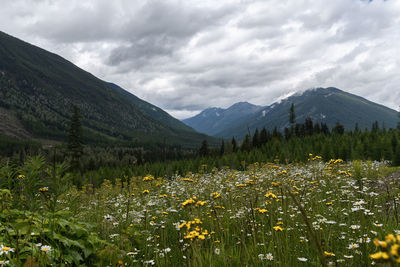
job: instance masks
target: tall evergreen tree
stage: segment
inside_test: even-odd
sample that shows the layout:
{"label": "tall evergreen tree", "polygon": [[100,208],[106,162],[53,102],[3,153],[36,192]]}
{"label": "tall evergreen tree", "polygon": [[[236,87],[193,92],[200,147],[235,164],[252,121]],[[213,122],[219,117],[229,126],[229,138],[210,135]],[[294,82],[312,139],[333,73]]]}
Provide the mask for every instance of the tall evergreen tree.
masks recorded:
{"label": "tall evergreen tree", "polygon": [[309,117],[307,117],[305,121],[305,135],[311,136],[313,133],[313,122],[311,118]]}
{"label": "tall evergreen tree", "polygon": [[260,138],[260,144],[263,145],[266,143],[267,143],[268,140],[267,131],[265,127],[263,127],[262,131],[261,129]]}
{"label": "tall evergreen tree", "polygon": [[394,155],[392,163],[395,166],[400,166],[400,144],[398,144],[394,153]]}
{"label": "tall evergreen tree", "polygon": [[220,155],[223,156],[225,152],[225,142],[226,141],[222,140],[220,150]]}
{"label": "tall evergreen tree", "polygon": [[314,130],[312,131],[316,134],[319,134],[321,132],[320,125],[317,121],[314,125]]}
{"label": "tall evergreen tree", "polygon": [[250,151],[252,147],[252,144],[250,140],[250,135],[248,134],[246,134],[245,138],[242,143],[241,146],[241,150],[244,151]]}
{"label": "tall evergreen tree", "polygon": [[234,137],[232,137],[232,142],[231,140],[232,146],[232,151],[235,152],[237,151],[237,143]]}
{"label": "tall evergreen tree", "polygon": [[203,141],[199,150],[199,155],[204,157],[209,155],[209,151],[208,144],[207,140],[203,140]]}
{"label": "tall evergreen tree", "polygon": [[400,130],[400,108],[399,106],[398,118],[399,120],[397,125],[397,129]]}
{"label": "tall evergreen tree", "polygon": [[81,165],[80,160],[83,153],[83,145],[82,128],[80,120],[80,116],[79,109],[77,106],[73,106],[73,114],[70,123],[70,125],[68,137],[68,153],[70,157],[70,162],[72,170],[76,170],[80,169]]}
{"label": "tall evergreen tree", "polygon": [[252,143],[253,147],[259,147],[260,145],[260,138],[258,129],[257,127],[253,136]]}
{"label": "tall evergreen tree", "polygon": [[326,123],[321,123],[321,133],[323,133],[325,135],[329,135],[330,133],[329,127],[328,127]]}
{"label": "tall evergreen tree", "polygon": [[289,140],[291,136],[291,132],[289,128],[285,127],[284,131],[284,135],[286,140]]}
{"label": "tall evergreen tree", "polygon": [[337,122],[333,129],[332,128],[332,132],[340,135],[344,134],[344,126],[338,122]]}
{"label": "tall evergreen tree", "polygon": [[292,103],[290,108],[289,121],[292,126],[295,124],[296,118],[295,112],[294,109],[294,104]]}

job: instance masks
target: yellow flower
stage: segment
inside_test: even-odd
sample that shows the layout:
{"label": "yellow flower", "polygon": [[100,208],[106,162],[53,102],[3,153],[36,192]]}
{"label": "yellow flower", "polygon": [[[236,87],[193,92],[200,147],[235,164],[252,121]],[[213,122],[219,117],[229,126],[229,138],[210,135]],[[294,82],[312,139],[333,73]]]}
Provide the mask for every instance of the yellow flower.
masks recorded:
{"label": "yellow flower", "polygon": [[396,241],[396,239],[393,234],[387,234],[389,235],[385,236],[385,241],[387,242],[391,242],[395,243]]}
{"label": "yellow flower", "polygon": [[214,199],[215,199],[220,197],[221,195],[217,192],[215,192],[210,195],[214,197]]}
{"label": "yellow flower", "polygon": [[269,211],[266,209],[257,209],[258,212],[262,214],[266,213]]}
{"label": "yellow flower", "polygon": [[333,257],[336,255],[334,253],[330,252],[324,251],[324,255],[327,257]]}
{"label": "yellow flower", "polygon": [[182,207],[184,207],[190,204],[191,204],[195,203],[195,199],[197,198],[191,198],[186,200],[182,203]]}
{"label": "yellow flower", "polygon": [[276,231],[282,231],[285,229],[283,228],[278,225],[276,226],[275,226],[272,228]]}
{"label": "yellow flower", "polygon": [[375,253],[370,255],[370,258],[374,260],[378,260],[382,259],[386,260],[389,259],[389,255],[385,252],[380,252],[382,251]]}
{"label": "yellow flower", "polygon": [[17,178],[21,179],[25,178],[25,175],[21,174],[17,176],[19,177]]}
{"label": "yellow flower", "polygon": [[47,187],[43,187],[38,189],[40,190],[38,191],[42,192],[46,192],[50,189]]}
{"label": "yellow flower", "polygon": [[390,252],[393,256],[397,257],[399,256],[399,252],[398,254],[400,247],[400,245],[396,244],[395,244],[391,246]]}
{"label": "yellow flower", "polygon": [[149,192],[149,190],[145,189],[147,190],[143,190],[142,193],[143,194],[148,194]]}
{"label": "yellow flower", "polygon": [[195,205],[196,207],[205,205],[207,202],[208,201],[197,201],[197,203]]}
{"label": "yellow flower", "polygon": [[142,180],[143,181],[149,181],[154,180],[154,176],[153,176],[149,174],[145,176]]}
{"label": "yellow flower", "polygon": [[378,247],[386,248],[387,246],[387,242],[383,241],[381,241],[375,238],[374,241],[374,245]]}
{"label": "yellow flower", "polygon": [[265,197],[267,198],[271,197],[272,198],[277,198],[277,196],[273,193],[271,192],[273,191],[269,191],[266,195],[265,193]]}

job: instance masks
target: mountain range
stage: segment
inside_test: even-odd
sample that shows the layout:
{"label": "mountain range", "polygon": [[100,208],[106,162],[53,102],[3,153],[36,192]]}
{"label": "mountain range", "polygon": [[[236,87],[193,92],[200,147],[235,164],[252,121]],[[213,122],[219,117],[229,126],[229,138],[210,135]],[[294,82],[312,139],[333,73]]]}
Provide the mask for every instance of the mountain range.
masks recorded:
{"label": "mountain range", "polygon": [[257,106],[247,103],[237,103],[226,109],[216,108],[208,108],[196,116],[183,120],[183,122],[200,132],[201,132],[221,138],[234,138],[242,139],[249,131],[254,132],[256,128],[260,129],[264,127],[271,130],[276,126],[278,130],[283,131],[285,127],[290,127],[289,118],[289,111],[292,104],[295,106],[296,123],[303,123],[308,116],[315,122],[325,123],[332,128],[338,121],[344,126],[346,130],[353,130],[357,122],[359,129],[370,128],[372,124],[376,121],[387,128],[395,128],[398,121],[398,112],[394,110],[361,97],[330,86],[329,88],[315,88],[295,93],[288,97],[267,106]]}
{"label": "mountain range", "polygon": [[73,106],[79,106],[85,139],[86,143],[96,143],[121,141],[143,143],[164,142],[189,147],[198,147],[203,139],[207,139],[210,143],[217,142],[213,138],[199,133],[159,108],[131,94],[115,84],[104,81],[81,69],[64,58],[18,39],[0,31],[0,133],[24,139],[33,139],[65,141],[67,134]]}

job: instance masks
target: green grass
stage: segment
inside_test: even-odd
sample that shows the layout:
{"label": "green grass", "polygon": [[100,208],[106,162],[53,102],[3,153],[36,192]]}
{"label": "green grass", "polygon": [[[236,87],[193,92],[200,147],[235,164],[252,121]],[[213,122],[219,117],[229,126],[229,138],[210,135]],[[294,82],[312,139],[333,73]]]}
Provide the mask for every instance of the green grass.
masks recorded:
{"label": "green grass", "polygon": [[[100,188],[94,189],[89,185],[79,190],[67,185],[62,191],[55,186],[52,173],[37,175],[45,166],[37,167],[33,172],[29,164],[7,176],[13,168],[5,166],[1,168],[2,179],[12,179],[11,183],[3,183],[2,188],[9,186],[14,200],[8,199],[9,206],[1,210],[28,209],[23,200],[30,194],[39,211],[34,217],[72,219],[77,226],[65,244],[59,240],[65,233],[57,225],[47,232],[38,230],[42,245],[49,245],[53,248],[47,254],[31,249],[40,238],[21,235],[20,239],[28,239],[23,251],[17,256],[15,251],[0,256],[0,260],[8,260],[16,264],[23,264],[27,258],[26,254],[39,261],[46,257],[47,264],[59,264],[63,258],[63,250],[68,249],[68,256],[75,250],[78,258],[73,260],[84,265],[99,266],[124,264],[128,266],[141,266],[154,264],[158,266],[351,266],[368,266],[374,264],[369,255],[378,251],[373,242],[375,238],[382,239],[389,233],[399,235],[398,221],[399,185],[397,180],[386,180],[386,175],[399,169],[390,168],[383,162],[364,162],[358,161],[346,163],[338,160],[325,163],[315,157],[305,164],[285,165],[270,163],[257,163],[247,166],[243,172],[226,168],[215,169],[210,173],[190,173],[167,180],[149,175],[145,177],[118,177],[113,184],[106,180]],[[0,244],[16,249],[18,234],[10,235],[7,227],[2,227]],[[39,181],[31,193],[23,190],[25,183],[34,176]],[[96,242],[82,243],[78,233],[82,226],[82,236],[92,234]],[[71,178],[58,171],[55,181],[66,181]],[[37,193],[38,188],[46,185],[50,187],[48,191]],[[86,246],[91,249],[90,257],[84,258]],[[20,174],[25,174],[24,178],[15,178]],[[56,240],[52,231],[58,234]],[[2,225],[8,222],[2,219]]]}

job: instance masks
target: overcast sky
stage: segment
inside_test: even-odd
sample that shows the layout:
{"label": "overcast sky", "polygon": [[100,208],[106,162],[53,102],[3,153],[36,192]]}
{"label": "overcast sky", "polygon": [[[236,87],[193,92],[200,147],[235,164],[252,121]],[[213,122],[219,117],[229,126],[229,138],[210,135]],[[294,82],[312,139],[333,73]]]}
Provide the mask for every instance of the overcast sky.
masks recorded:
{"label": "overcast sky", "polygon": [[214,0],[184,0],[180,1],[160,0],[67,0],[0,0],[0,30],[58,54],[104,80],[113,82],[143,99],[164,109],[177,118],[186,118],[210,106],[227,107],[236,102],[245,101],[261,105],[268,105],[281,96],[290,92],[309,88],[334,86],[395,109],[400,105],[400,0],[375,1],[349,0],[240,0],[236,1]]}

